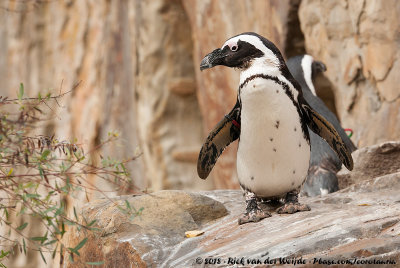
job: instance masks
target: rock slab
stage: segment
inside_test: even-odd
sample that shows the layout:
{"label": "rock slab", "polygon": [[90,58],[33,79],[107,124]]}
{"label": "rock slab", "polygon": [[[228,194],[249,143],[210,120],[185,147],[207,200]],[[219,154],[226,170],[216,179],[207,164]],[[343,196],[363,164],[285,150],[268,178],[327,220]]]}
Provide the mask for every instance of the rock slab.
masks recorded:
{"label": "rock slab", "polygon": [[[137,207],[144,206],[143,216],[130,220],[122,215],[113,203],[103,200],[87,205],[83,213],[91,219],[97,219],[99,226],[104,232],[96,238],[95,246],[111,244],[130,248],[127,258],[131,258],[139,264],[151,267],[214,267],[214,264],[205,265],[204,260],[213,260],[220,267],[233,267],[228,258],[251,260],[273,260],[278,258],[301,259],[308,261],[303,266],[311,265],[314,259],[337,260],[356,258],[363,260],[390,260],[400,263],[400,173],[391,174],[360,182],[338,192],[320,197],[304,198],[300,201],[311,206],[311,211],[287,215],[279,215],[274,212],[277,207],[269,207],[273,216],[256,223],[251,223],[239,226],[236,219],[244,210],[244,201],[241,190],[221,190],[190,193],[179,191],[164,191],[153,194],[136,197],[121,197]],[[194,228],[204,231],[202,236],[191,238],[184,238],[184,232]],[[86,245],[82,250],[82,256],[87,256],[86,252],[94,249]],[[106,267],[118,267],[113,265],[106,258]],[[77,267],[70,263],[69,267]],[[83,261],[93,261],[88,258]],[[107,252],[102,255],[107,257]]]}
{"label": "rock slab", "polygon": [[[100,199],[85,206],[83,213],[88,222],[97,219],[96,226],[100,231],[95,235],[91,235],[87,245],[85,246],[80,258],[73,263],[69,263],[68,267],[79,267],[87,262],[105,261],[106,267],[128,267],[114,260],[118,259],[131,260],[141,268],[143,264],[160,266],[162,260],[167,259],[173,247],[185,240],[185,232],[198,229],[215,220],[228,214],[227,208],[219,202],[202,194],[170,190],[150,194],[131,196],[123,196],[113,199]],[[87,233],[83,231],[71,235],[68,242],[72,245],[79,243]],[[130,217],[120,209],[127,208],[127,202],[132,210],[140,212],[136,217]],[[116,257],[110,259],[111,255]]]}
{"label": "rock slab", "polygon": [[376,145],[361,148],[353,152],[352,156],[354,161],[354,168],[351,172],[344,168],[338,173],[339,187],[341,189],[348,187],[350,185],[366,180],[389,174],[395,173],[400,171],[400,141],[387,141]]}

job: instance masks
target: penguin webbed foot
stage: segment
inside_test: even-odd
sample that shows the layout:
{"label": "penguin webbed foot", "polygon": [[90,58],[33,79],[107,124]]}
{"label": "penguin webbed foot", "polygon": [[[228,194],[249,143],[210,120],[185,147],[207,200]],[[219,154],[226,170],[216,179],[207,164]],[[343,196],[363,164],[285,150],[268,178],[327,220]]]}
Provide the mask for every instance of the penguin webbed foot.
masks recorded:
{"label": "penguin webbed foot", "polygon": [[286,203],[281,207],[277,210],[278,215],[279,214],[293,214],[297,212],[304,211],[309,211],[311,210],[309,206],[305,204],[301,204],[298,202],[294,203],[291,202],[287,203]]}
{"label": "penguin webbed foot", "polygon": [[265,218],[270,217],[271,217],[271,215],[268,211],[261,209],[257,202],[257,199],[254,193],[248,192],[246,190],[245,194],[246,200],[246,212],[241,215],[238,220],[238,224],[240,225],[251,222],[256,222],[260,221]]}
{"label": "penguin webbed foot", "polygon": [[265,211],[262,210],[258,208],[258,209],[248,212],[244,213],[240,216],[238,220],[238,224],[240,225],[251,222],[256,222],[260,221],[265,218],[271,217],[271,215],[269,212]]}
{"label": "penguin webbed foot", "polygon": [[297,212],[306,211],[310,211],[311,209],[308,205],[304,204],[300,204],[298,201],[298,191],[296,190],[297,191],[292,191],[286,194],[285,200],[285,204],[279,208],[278,207],[277,213],[280,214],[292,214]]}

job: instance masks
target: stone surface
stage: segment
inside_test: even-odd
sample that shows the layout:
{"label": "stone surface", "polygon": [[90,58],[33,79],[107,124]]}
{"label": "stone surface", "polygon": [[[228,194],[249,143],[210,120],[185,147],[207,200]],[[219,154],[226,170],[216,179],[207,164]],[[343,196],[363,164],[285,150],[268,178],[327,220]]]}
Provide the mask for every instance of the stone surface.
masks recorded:
{"label": "stone surface", "polygon": [[[110,268],[131,267],[143,268],[147,267],[146,263],[141,259],[139,255],[130,243],[126,242],[120,243],[121,242],[111,241],[103,244],[98,241],[95,236],[89,236],[85,246],[89,249],[82,253],[80,257],[75,257],[74,261],[73,263],[69,263],[64,267],[75,268],[84,268],[88,267],[87,262],[99,262],[100,259],[104,261],[105,265]],[[83,233],[82,235],[78,235],[72,240],[70,242],[76,245],[84,238]],[[85,259],[85,262],[81,261]]]}
{"label": "stone surface", "polygon": [[[0,0],[0,95],[14,97],[20,82],[24,83],[26,96],[35,97],[39,91],[45,94],[49,91],[56,93],[68,91],[78,80],[83,82],[79,88],[46,111],[50,116],[39,132],[68,140],[78,139],[88,152],[108,136],[109,131],[119,130],[121,139],[119,144],[105,149],[103,154],[123,158],[132,157],[138,147],[144,155],[128,166],[137,188],[155,190],[168,189],[191,189],[238,188],[235,165],[237,144],[233,144],[225,151],[208,181],[198,180],[196,172],[196,156],[207,133],[235,103],[238,72],[222,67],[200,73],[198,66],[203,56],[223,43],[230,36],[247,31],[255,31],[273,40],[287,57],[305,51],[327,64],[328,69],[321,86],[316,86],[318,93],[338,115],[344,127],[354,129],[354,142],[360,147],[398,138],[400,99],[397,87],[399,78],[399,24],[400,5],[398,1],[342,0],[323,1],[317,0],[302,0],[298,11],[300,1],[258,0],[243,1],[163,0],[128,1],[124,0],[109,1],[105,0],[26,1]],[[109,191],[112,186],[89,177],[88,182]],[[35,258],[29,257],[28,265],[39,267],[43,262],[37,253]],[[27,267],[27,261],[20,259],[10,263],[10,267]],[[83,197],[68,201],[78,206]]]}
{"label": "stone surface", "polygon": [[[110,1],[105,0],[27,1],[4,0],[0,4],[0,95],[15,98],[20,82],[24,83],[26,96],[35,97],[40,91],[43,97],[49,91],[56,94],[70,90],[76,82],[82,81],[81,85],[72,93],[60,100],[60,106],[53,103],[50,109],[43,109],[48,115],[48,120],[44,121],[39,132],[50,136],[54,134],[60,140],[78,140],[84,147],[86,152],[92,150],[102,141],[108,138],[108,132],[115,131],[120,132],[118,144],[104,148],[102,155],[125,159],[137,155],[136,151],[143,152],[141,157],[127,165],[137,189],[213,189],[213,180],[197,180],[196,167],[192,151],[199,151],[204,134],[202,120],[197,100],[193,60],[193,42],[187,16],[180,1],[128,1],[124,0]],[[44,264],[39,254],[32,254],[27,257],[23,256],[9,262],[9,267],[38,267]],[[87,182],[103,190],[114,191],[114,185],[90,175]],[[69,207],[81,205],[87,198],[83,195],[76,198],[68,198]],[[88,198],[98,198],[92,192],[88,191]],[[122,194],[114,192],[110,195]],[[48,266],[52,267],[50,260]]]}
{"label": "stone surface", "polygon": [[136,85],[138,114],[137,118],[139,134],[145,167],[146,185],[154,191],[165,189],[210,189],[214,187],[213,180],[197,180],[196,163],[190,153],[185,155],[184,153],[189,147],[193,151],[199,151],[203,137],[203,125],[200,110],[196,96],[195,69],[193,61],[193,42],[189,25],[189,19],[185,12],[183,5],[179,0],[150,1],[137,1],[135,7],[137,34],[135,41],[137,48],[136,54],[137,62]]}
{"label": "stone surface", "polygon": [[[0,77],[1,81],[0,95],[14,98],[20,82],[24,83],[27,97],[36,97],[39,91],[44,95],[49,91],[57,95],[62,82],[62,92],[68,91],[77,81],[82,81],[81,86],[62,100],[60,106],[55,104],[47,111],[49,118],[40,132],[50,135],[54,133],[58,139],[79,140],[88,152],[105,139],[110,131],[120,131],[120,142],[116,146],[105,148],[103,154],[121,158],[133,157],[138,147],[144,156],[126,166],[132,174],[136,186],[140,189],[150,188],[154,190],[195,188],[200,189],[213,189],[213,180],[197,181],[196,163],[172,157],[172,153],[190,147],[199,150],[204,136],[202,120],[196,94],[195,68],[193,62],[193,42],[187,16],[180,0],[168,1],[101,1],[88,0],[82,1],[7,1],[0,2]],[[92,178],[91,182],[109,189],[107,185]]]}
{"label": "stone surface", "polygon": [[[220,258],[222,264],[217,267],[234,267],[226,262],[231,258],[259,259],[260,260],[282,258],[302,258],[312,262],[316,258],[336,260],[355,258],[365,260],[395,260],[400,263],[400,177],[400,173],[391,174],[360,182],[338,192],[321,197],[303,198],[299,201],[310,206],[312,211],[286,215],[280,215],[275,212],[276,206],[269,207],[273,216],[256,223],[250,223],[239,226],[237,220],[245,208],[242,192],[235,190],[224,190],[208,191],[195,194],[180,192],[160,192],[150,196],[131,197],[127,199],[133,205],[144,206],[142,221],[139,217],[131,221],[123,217],[114,206],[107,201],[99,201],[87,205],[84,213],[99,220],[99,225],[104,231],[94,245],[82,247],[82,254],[92,250],[92,246],[103,245],[110,243],[129,243],[137,255],[150,267],[204,267],[204,264],[196,264],[196,258]],[[204,231],[203,235],[193,238],[183,238],[184,232],[192,228]],[[198,205],[203,207],[196,216],[190,209]],[[174,203],[164,202],[163,198],[173,198]],[[218,217],[226,214],[224,207],[228,210],[229,215],[218,219]],[[215,205],[204,210],[204,205]],[[168,217],[164,218],[170,211],[175,211]],[[166,208],[166,213],[156,216]],[[214,267],[214,265],[206,265],[205,267]],[[135,202],[138,197],[142,201]],[[165,224],[160,225],[164,220]]]}
{"label": "stone surface", "polygon": [[380,176],[400,172],[400,142],[396,141],[391,141],[389,142],[385,142],[377,145],[361,148],[353,152],[354,168],[351,172],[344,168],[337,174],[339,182],[339,188],[342,189],[350,185],[364,180],[368,180]]}
{"label": "stone surface", "polygon": [[137,186],[141,189],[148,187],[153,190],[168,189],[186,189],[237,188],[235,165],[236,143],[226,150],[212,174],[215,180],[196,181],[194,157],[206,134],[234,104],[238,77],[237,71],[221,67],[200,73],[198,66],[202,57],[213,49],[220,46],[228,37],[246,31],[255,31],[271,39],[287,56],[306,51],[327,64],[326,83],[335,92],[334,97],[328,94],[329,107],[336,108],[343,126],[354,128],[355,141],[359,147],[397,138],[400,130],[398,115],[400,100],[397,88],[399,76],[398,36],[400,5],[398,1],[336,0],[331,1],[303,0],[297,13],[300,1],[259,1],[203,1],[199,0],[113,1],[17,1],[5,0],[0,5],[0,63],[1,95],[13,96],[20,82],[24,82],[27,95],[34,96],[40,91],[51,89],[57,93],[63,80],[62,92],[70,89],[75,82],[82,80],[82,85],[72,94],[64,98],[61,106],[54,105],[42,133],[55,134],[60,139],[78,139],[90,150],[112,130],[120,130],[122,139],[120,146],[109,148],[105,153],[124,158],[132,156],[138,146],[144,155],[129,166]]}
{"label": "stone surface", "polygon": [[302,32],[304,33],[306,51],[316,58],[323,61],[327,66],[326,78],[331,82],[335,96],[337,110],[343,126],[354,129],[354,139],[358,148],[384,141],[398,139],[398,134],[400,130],[400,122],[394,114],[399,111],[400,107],[399,93],[398,89],[400,66],[399,48],[400,4],[397,0],[381,1],[358,0],[354,1],[333,0],[335,1],[303,0],[300,5],[299,14]]}
{"label": "stone surface", "polygon": [[[204,195],[180,191],[161,191],[153,194],[134,196],[124,196],[110,200],[102,199],[88,204],[84,209],[84,214],[88,221],[97,220],[97,226],[101,231],[96,235],[91,237],[91,242],[87,245],[82,257],[77,259],[77,264],[70,263],[69,267],[79,267],[78,263],[91,262],[96,255],[104,260],[107,267],[112,266],[107,256],[113,254],[109,252],[110,244],[125,248],[128,247],[133,253],[129,254],[123,251],[116,255],[124,255],[134,259],[139,263],[146,262],[149,266],[154,265],[158,267],[161,263],[160,261],[169,257],[171,247],[179,243],[185,239],[185,232],[199,229],[206,224],[227,215],[228,211],[220,202]],[[126,207],[124,202],[129,202],[131,207],[136,210],[142,210],[142,214],[131,219],[117,207]],[[70,234],[69,243],[75,244],[82,240],[85,233]],[[92,251],[99,252],[95,254],[88,254]],[[121,263],[119,267],[126,267]],[[135,256],[140,256],[139,261]]]}

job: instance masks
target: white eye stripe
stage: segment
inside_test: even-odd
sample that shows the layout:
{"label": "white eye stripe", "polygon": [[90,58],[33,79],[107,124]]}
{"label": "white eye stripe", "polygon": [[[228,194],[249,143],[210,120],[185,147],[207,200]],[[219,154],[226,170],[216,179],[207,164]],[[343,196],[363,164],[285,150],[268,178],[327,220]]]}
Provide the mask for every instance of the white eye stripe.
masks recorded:
{"label": "white eye stripe", "polygon": [[301,62],[301,66],[303,70],[305,80],[307,85],[313,94],[313,95],[317,96],[316,93],[312,80],[312,64],[314,60],[312,56],[308,55],[305,55],[302,60]]}
{"label": "white eye stripe", "polygon": [[234,45],[230,47],[231,51],[235,52],[236,50],[237,52],[238,46],[236,45]]}
{"label": "white eye stripe", "polygon": [[236,45],[237,46],[238,41],[241,41],[249,43],[264,53],[264,56],[270,60],[272,65],[279,66],[279,60],[274,53],[269,48],[265,46],[261,40],[257,37],[252,35],[243,34],[232,38],[226,41],[222,47],[222,48],[226,48],[224,47],[227,46],[231,49],[232,47]]}

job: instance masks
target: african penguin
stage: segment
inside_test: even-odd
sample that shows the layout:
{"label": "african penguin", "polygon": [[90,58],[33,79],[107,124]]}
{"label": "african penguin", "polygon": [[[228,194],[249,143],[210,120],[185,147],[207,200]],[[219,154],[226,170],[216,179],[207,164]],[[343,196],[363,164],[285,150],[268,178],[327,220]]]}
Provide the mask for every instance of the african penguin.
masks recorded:
{"label": "african penguin", "polygon": [[310,107],[303,97],[300,86],[290,73],[280,52],[272,42],[255,33],[243,33],[227,40],[221,48],[216,49],[204,57],[200,65],[201,70],[221,65],[240,69],[240,80],[237,103],[230,113],[223,118],[211,132],[202,147],[199,156],[197,169],[199,175],[202,179],[206,178],[220,155],[228,144],[239,138],[239,144],[237,154],[237,170],[239,181],[246,198],[246,211],[238,220],[239,224],[250,222],[256,222],[272,215],[267,211],[263,211],[257,200],[284,198],[286,203],[278,209],[277,213],[293,213],[310,209],[307,205],[303,205],[298,202],[298,192],[306,177],[309,165],[310,153],[310,144],[308,127],[326,140],[331,146],[348,169],[352,169],[353,164],[351,156],[339,135],[330,123]]}
{"label": "african penguin", "polygon": [[[336,174],[341,168],[342,163],[334,152],[326,142],[313,132],[309,132],[311,144],[311,151],[310,166],[308,172],[306,181],[302,189],[301,194],[309,196],[323,195],[329,193],[339,190],[338,181]],[[300,55],[287,59],[287,65],[289,70],[301,87],[304,98],[314,110],[327,119],[335,128],[344,142],[349,151],[353,152],[356,148],[341,126],[337,118],[317,95],[312,80],[320,73],[326,71],[326,67],[322,62],[316,61],[309,55]]]}

